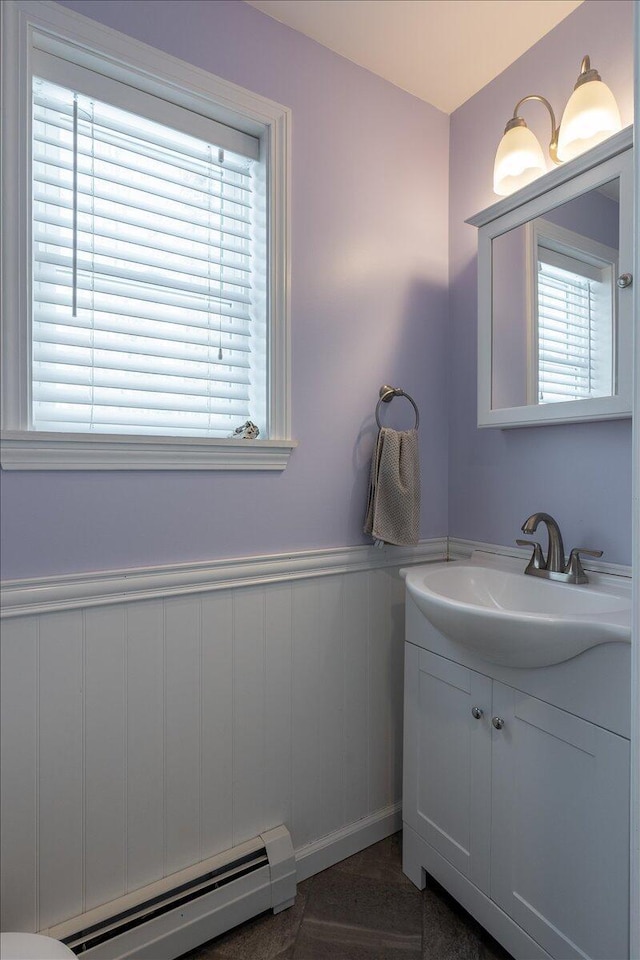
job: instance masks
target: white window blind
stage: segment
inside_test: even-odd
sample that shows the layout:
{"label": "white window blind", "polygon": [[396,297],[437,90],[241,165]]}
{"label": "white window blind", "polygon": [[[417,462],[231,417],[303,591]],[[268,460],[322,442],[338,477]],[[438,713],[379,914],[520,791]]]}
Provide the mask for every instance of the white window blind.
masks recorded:
{"label": "white window blind", "polygon": [[609,395],[612,391],[611,347],[612,321],[610,304],[602,269],[564,254],[539,247],[538,254],[537,300],[538,403],[560,402]]}
{"label": "white window blind", "polygon": [[266,437],[266,398],[265,217],[256,185],[258,161],[42,79],[33,79],[33,232],[32,429],[44,431],[116,433],[221,438],[250,418]]}

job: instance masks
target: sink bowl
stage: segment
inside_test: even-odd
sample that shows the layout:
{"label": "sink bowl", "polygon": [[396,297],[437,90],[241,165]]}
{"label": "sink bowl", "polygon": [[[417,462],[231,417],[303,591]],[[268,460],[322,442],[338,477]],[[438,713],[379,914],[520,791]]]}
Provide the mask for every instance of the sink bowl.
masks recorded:
{"label": "sink bowl", "polygon": [[532,668],[555,664],[569,659],[598,644],[616,641],[630,642],[631,597],[630,582],[620,577],[590,575],[594,578],[586,585],[564,584],[524,575],[522,562],[508,558],[480,560],[474,557],[470,560],[436,564],[407,569],[405,578],[407,590],[423,614],[438,631],[451,640],[474,651],[486,660],[508,666]]}

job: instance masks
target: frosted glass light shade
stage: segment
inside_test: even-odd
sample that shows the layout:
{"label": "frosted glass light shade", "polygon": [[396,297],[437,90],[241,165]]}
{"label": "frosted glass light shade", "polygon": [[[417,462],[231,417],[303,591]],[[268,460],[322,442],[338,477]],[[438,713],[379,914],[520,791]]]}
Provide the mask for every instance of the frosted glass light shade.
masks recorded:
{"label": "frosted glass light shade", "polygon": [[622,126],[619,110],[613,94],[604,82],[598,79],[580,84],[573,92],[565,108],[560,126],[557,153],[561,161],[571,160],[620,130]]}
{"label": "frosted glass light shade", "polygon": [[535,136],[525,125],[512,127],[505,132],[497,151],[494,166],[494,192],[501,196],[507,196],[530,183],[546,171],[546,165],[543,152],[539,142]]}

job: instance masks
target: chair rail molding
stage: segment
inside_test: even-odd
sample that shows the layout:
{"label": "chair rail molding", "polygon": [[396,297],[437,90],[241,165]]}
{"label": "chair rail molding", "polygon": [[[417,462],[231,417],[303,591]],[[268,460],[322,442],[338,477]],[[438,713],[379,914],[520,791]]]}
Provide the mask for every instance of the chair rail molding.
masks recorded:
{"label": "chair rail molding", "polygon": [[66,575],[3,581],[0,585],[2,596],[2,618],[79,609],[140,600],[163,598],[251,586],[257,586],[418,563],[441,561],[447,559],[447,541],[445,537],[423,540],[417,546],[401,547],[388,545],[381,549],[370,546],[351,546],[260,556]]}

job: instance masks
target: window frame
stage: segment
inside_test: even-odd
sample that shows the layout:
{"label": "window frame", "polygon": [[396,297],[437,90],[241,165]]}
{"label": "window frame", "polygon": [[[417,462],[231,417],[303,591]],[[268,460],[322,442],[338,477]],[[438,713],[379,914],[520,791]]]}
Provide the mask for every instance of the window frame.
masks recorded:
{"label": "window frame", "polygon": [[[2,22],[2,249],[0,254],[2,369],[2,433],[0,437],[1,468],[11,470],[219,470],[283,470],[296,443],[291,437],[290,228],[291,110],[47,0],[8,0],[0,5]],[[270,437],[265,440],[210,439],[203,437],[188,437],[40,432],[29,429],[31,286],[31,116],[32,50],[41,49],[175,103],[210,118],[259,137],[268,177],[268,232],[269,346],[267,366]]]}

